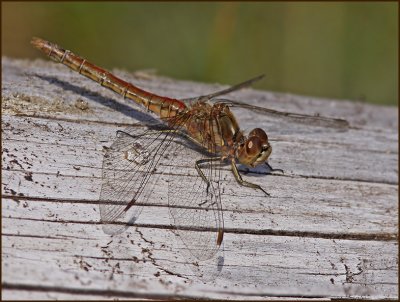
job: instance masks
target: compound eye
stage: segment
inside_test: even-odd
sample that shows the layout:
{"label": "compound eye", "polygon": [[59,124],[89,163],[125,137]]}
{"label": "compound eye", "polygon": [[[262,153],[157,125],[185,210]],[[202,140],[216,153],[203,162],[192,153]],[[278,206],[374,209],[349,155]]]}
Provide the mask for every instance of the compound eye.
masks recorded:
{"label": "compound eye", "polygon": [[260,141],[266,142],[268,141],[268,137],[264,130],[260,128],[256,128],[249,132],[249,137],[257,137],[262,140]]}
{"label": "compound eye", "polygon": [[262,151],[262,144],[261,140],[257,136],[253,136],[248,139],[246,143],[246,153],[250,156],[258,156]]}

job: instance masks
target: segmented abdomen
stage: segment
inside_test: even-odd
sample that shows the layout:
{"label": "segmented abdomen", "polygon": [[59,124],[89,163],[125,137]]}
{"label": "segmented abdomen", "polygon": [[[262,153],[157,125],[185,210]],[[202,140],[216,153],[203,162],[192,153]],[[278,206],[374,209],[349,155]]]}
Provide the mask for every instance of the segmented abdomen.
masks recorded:
{"label": "segmented abdomen", "polygon": [[64,49],[53,43],[37,38],[33,38],[31,42],[35,47],[43,52],[55,61],[63,64],[73,70],[93,80],[123,96],[133,100],[138,104],[143,106],[156,114],[161,118],[169,118],[175,116],[186,109],[186,105],[182,102],[178,100],[160,96],[143,90],[115,76],[109,72],[89,62],[85,59],[69,51]]}

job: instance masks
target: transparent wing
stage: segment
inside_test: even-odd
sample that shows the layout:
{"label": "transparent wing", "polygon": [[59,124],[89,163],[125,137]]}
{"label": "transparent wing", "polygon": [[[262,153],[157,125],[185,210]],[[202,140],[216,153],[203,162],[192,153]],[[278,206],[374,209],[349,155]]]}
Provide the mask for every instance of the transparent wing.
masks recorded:
{"label": "transparent wing", "polygon": [[123,131],[119,131],[115,140],[104,156],[102,175],[102,185],[100,197],[100,213],[104,232],[111,235],[120,233],[126,229],[128,223],[134,223],[142,210],[141,205],[149,203],[150,197],[158,192],[157,183],[162,173],[162,169],[156,170],[160,160],[170,146],[169,133],[163,132],[159,129],[148,128],[128,127]]}
{"label": "transparent wing", "polygon": [[184,155],[176,161],[180,163],[175,166],[171,166],[171,178],[168,184],[168,199],[170,216],[177,233],[184,243],[188,251],[198,260],[206,260],[212,258],[217,252],[223,240],[223,218],[221,200],[221,186],[220,182],[221,178],[220,159],[204,152],[199,152],[194,148],[189,148],[183,147],[178,154]]}
{"label": "transparent wing", "polygon": [[228,105],[230,107],[235,107],[247,109],[264,114],[272,117],[291,121],[299,124],[303,124],[319,126],[324,127],[345,129],[349,127],[349,123],[343,119],[331,118],[319,116],[315,116],[303,114],[294,113],[279,111],[262,107],[251,105],[237,101],[230,100],[224,99],[214,99],[215,103]]}
{"label": "transparent wing", "polygon": [[185,102],[196,101],[200,101],[198,100],[205,101],[210,100],[222,95],[224,95],[250,86],[255,82],[263,78],[266,75],[260,75],[258,76],[253,78],[237,84],[230,87],[226,89],[219,91],[206,95],[190,98],[183,99],[181,100]]}
{"label": "transparent wing", "polygon": [[271,109],[251,105],[237,101],[230,100],[226,99],[219,99],[218,97],[241,89],[247,87],[251,85],[255,82],[263,78],[265,75],[261,75],[243,82],[232,86],[226,89],[209,94],[192,98],[182,99],[186,102],[195,101],[207,101],[209,100],[216,103],[222,103],[227,105],[231,107],[238,107],[269,115],[274,118],[282,118],[286,120],[300,124],[314,125],[324,127],[343,129],[349,128],[349,124],[346,120],[342,119],[331,118],[319,116],[315,116],[286,112],[279,111]]}
{"label": "transparent wing", "polygon": [[[222,242],[223,230],[223,223],[220,187],[220,170],[218,161],[207,161],[206,159],[212,156],[173,128],[157,125],[146,129],[134,127],[130,127],[118,133],[115,141],[105,155],[103,163],[103,180],[100,201],[100,213],[104,232],[108,234],[116,234],[123,231],[136,220],[144,204],[159,203],[161,198],[167,194],[171,221],[187,249],[196,259],[201,260],[212,258],[218,250]],[[160,192],[160,183],[167,177],[167,192]],[[197,166],[202,170],[203,178],[194,165],[198,160],[203,161]]]}

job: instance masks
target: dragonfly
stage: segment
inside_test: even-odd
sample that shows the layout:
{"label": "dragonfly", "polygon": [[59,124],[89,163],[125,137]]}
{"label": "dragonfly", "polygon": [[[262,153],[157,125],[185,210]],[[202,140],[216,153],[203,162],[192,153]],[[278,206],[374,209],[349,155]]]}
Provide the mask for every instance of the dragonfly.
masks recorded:
{"label": "dragonfly", "polygon": [[[51,42],[38,38],[33,38],[31,44],[55,61],[67,67],[134,102],[157,116],[161,122],[143,127],[131,127],[118,131],[114,142],[104,155],[102,171],[102,184],[99,203],[102,227],[104,232],[111,235],[123,232],[129,223],[135,221],[144,205],[154,203],[154,200],[163,199],[167,194],[170,219],[188,251],[198,260],[212,259],[223,243],[224,231],[223,207],[221,202],[222,188],[221,165],[228,164],[238,184],[261,191],[265,196],[269,196],[268,192],[259,185],[243,179],[238,168],[238,164],[250,167],[265,165],[271,171],[284,172],[279,169],[274,169],[267,163],[273,149],[266,133],[262,128],[254,128],[246,135],[241,129],[231,109],[235,107],[247,109],[271,116],[288,119],[295,122],[315,125],[324,127],[345,128],[349,126],[346,120],[278,111],[224,98],[222,96],[249,86],[264,76],[259,76],[217,92],[191,98],[179,99],[160,96],[142,89],[89,62],[85,59]],[[159,191],[159,187],[162,182],[166,183],[167,193]]]}

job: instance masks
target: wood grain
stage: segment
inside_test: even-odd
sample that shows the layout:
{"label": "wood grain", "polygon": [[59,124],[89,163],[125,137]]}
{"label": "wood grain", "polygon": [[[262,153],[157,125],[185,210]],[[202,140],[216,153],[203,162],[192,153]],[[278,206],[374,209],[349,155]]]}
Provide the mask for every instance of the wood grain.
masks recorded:
{"label": "wood grain", "polygon": [[[275,173],[267,175],[260,168],[248,173],[242,168],[246,179],[261,185],[271,194],[270,199],[252,189],[238,186],[227,166],[223,173],[225,233],[223,248],[217,258],[198,264],[186,257],[184,245],[171,230],[168,210],[166,182],[161,181],[155,204],[144,205],[138,222],[121,235],[112,237],[103,233],[99,220],[98,200],[101,186],[101,170],[104,148],[110,146],[117,130],[136,123],[143,123],[154,120],[152,116],[111,92],[57,64],[40,60],[30,61],[2,58],[2,293],[4,299],[170,299],[174,298],[219,299],[385,298],[396,299],[398,294],[398,112],[394,108],[245,89],[228,96],[233,99],[273,109],[347,119],[351,126],[343,131],[290,123],[242,109],[234,111],[244,131],[259,127],[267,130],[273,149],[271,166],[285,170],[284,174]],[[222,86],[174,80],[156,76],[115,71],[119,76],[147,90],[170,97],[185,98],[213,92]],[[161,176],[162,181],[175,176],[172,172]]]}

